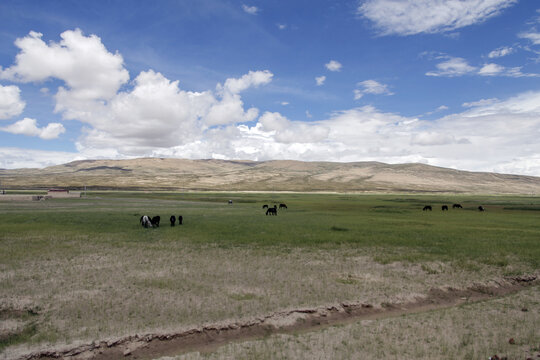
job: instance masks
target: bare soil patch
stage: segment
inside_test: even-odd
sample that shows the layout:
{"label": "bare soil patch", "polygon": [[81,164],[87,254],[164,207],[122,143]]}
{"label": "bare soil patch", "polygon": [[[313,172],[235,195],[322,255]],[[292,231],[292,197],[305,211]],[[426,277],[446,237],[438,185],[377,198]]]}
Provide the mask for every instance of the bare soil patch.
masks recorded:
{"label": "bare soil patch", "polygon": [[538,275],[530,275],[504,278],[494,281],[495,285],[489,286],[476,284],[463,289],[457,289],[453,287],[432,289],[424,296],[408,302],[384,303],[380,305],[375,305],[358,302],[349,302],[313,308],[298,309],[274,313],[252,319],[248,321],[208,325],[176,333],[134,335],[116,339],[90,343],[75,348],[35,352],[22,357],[21,359],[95,359],[101,360],[125,358],[132,359],[148,359],[163,356],[168,356],[193,351],[206,351],[232,341],[247,340],[277,333],[290,333],[300,331],[309,331],[327,326],[362,320],[371,320],[452,307],[464,304],[500,297],[517,292],[528,287],[538,285]]}

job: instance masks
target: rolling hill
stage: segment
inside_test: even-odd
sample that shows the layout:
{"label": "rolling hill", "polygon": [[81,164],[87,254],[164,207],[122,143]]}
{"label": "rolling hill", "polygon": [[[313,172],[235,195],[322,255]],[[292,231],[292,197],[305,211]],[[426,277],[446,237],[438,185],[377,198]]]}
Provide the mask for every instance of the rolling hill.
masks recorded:
{"label": "rolling hill", "polygon": [[181,159],[141,158],[128,160],[85,160],[39,169],[24,169],[0,170],[0,185],[6,189],[45,189],[55,187],[63,187],[73,189],[93,189],[204,191],[287,191],[310,192],[421,192],[430,193],[437,192],[503,194],[540,194],[540,177],[462,171],[420,164],[401,164],[393,165],[376,162],[355,162],[351,163],[290,161],[286,160],[263,161],[189,160]]}

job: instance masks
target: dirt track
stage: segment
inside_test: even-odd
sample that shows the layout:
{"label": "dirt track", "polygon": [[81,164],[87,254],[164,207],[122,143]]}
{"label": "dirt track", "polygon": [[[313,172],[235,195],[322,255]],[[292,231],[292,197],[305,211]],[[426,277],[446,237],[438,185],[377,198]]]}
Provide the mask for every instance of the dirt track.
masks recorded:
{"label": "dirt track", "polygon": [[446,289],[431,289],[427,295],[412,302],[385,304],[377,307],[370,304],[358,303],[344,303],[324,307],[300,309],[274,313],[243,322],[209,325],[178,333],[134,335],[107,341],[95,342],[74,348],[39,352],[26,355],[20,359],[93,359],[100,360],[125,358],[130,359],[148,359],[163,356],[170,356],[192,351],[206,351],[232,341],[247,340],[277,333],[289,333],[297,331],[311,331],[322,327],[367,319],[377,319],[452,307],[461,304],[475,302],[514,293],[539,283],[537,274],[503,279],[497,282],[497,286],[474,285],[463,290],[450,288]]}

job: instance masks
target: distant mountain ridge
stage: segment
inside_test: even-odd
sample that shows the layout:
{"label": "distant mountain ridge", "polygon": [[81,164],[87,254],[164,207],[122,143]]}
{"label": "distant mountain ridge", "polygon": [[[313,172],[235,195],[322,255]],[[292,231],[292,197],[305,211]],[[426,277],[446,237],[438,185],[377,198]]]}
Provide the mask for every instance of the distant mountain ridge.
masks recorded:
{"label": "distant mountain ridge", "polygon": [[0,184],[5,189],[43,189],[55,187],[64,187],[74,189],[81,189],[85,186],[89,189],[147,190],[200,191],[286,191],[309,192],[413,192],[434,193],[438,192],[504,194],[540,194],[540,177],[478,172],[463,171],[415,163],[394,165],[376,162],[353,162],[349,163],[327,162],[307,162],[287,160],[258,161],[226,160],[200,160],[148,158],[125,160],[82,160],[40,169],[26,169],[0,170]]}

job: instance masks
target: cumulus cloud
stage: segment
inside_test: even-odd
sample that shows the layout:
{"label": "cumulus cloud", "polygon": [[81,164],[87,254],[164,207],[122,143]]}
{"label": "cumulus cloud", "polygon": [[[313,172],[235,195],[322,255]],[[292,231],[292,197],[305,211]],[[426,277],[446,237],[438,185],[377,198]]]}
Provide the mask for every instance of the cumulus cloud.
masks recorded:
{"label": "cumulus cloud", "polygon": [[[379,161],[392,163],[419,162],[440,166],[479,171],[499,171],[524,174],[540,175],[540,145],[537,140],[540,129],[540,92],[527,92],[504,100],[486,99],[465,103],[466,111],[448,115],[428,121],[381,111],[372,106],[368,106],[336,112],[323,120],[311,122],[291,120],[279,113],[265,112],[254,125],[234,124],[211,128],[168,146],[147,146],[145,155],[149,156],[195,158],[250,159],[257,160],[282,159],[340,161]],[[96,133],[92,143],[81,144],[79,156],[117,158],[133,156],[140,147],[129,148],[129,144],[117,134],[111,138],[109,132]],[[178,94],[182,90],[176,90],[173,83],[172,88]]]}
{"label": "cumulus cloud", "polygon": [[243,4],[242,7],[243,11],[251,15],[255,15],[259,12],[259,8],[255,6],[250,6]]}
{"label": "cumulus cloud", "polygon": [[13,124],[0,128],[0,130],[11,133],[16,134],[20,134],[30,136],[37,136],[45,140],[49,140],[58,138],[60,134],[64,133],[65,129],[63,125],[59,123],[49,123],[46,127],[38,128],[36,119],[25,118]]}
{"label": "cumulus cloud", "polygon": [[256,87],[270,82],[273,74],[268,71],[251,71],[242,77],[227,79],[223,85],[217,84],[216,91],[194,92],[179,89],[179,81],[171,81],[159,73],[151,71],[141,72],[134,82],[134,88],[130,91],[121,92],[105,106],[90,112],[88,116],[80,115],[80,120],[92,125],[79,140],[79,148],[102,148],[113,147],[128,155],[146,155],[158,148],[168,148],[198,141],[208,134],[209,129],[215,126],[223,126],[255,120],[258,115],[258,109],[252,108],[245,110],[239,92],[244,91],[250,87]]}
{"label": "cumulus cloud", "polygon": [[[62,32],[60,42],[44,42],[40,33],[32,32],[27,36],[16,41],[16,46],[20,49],[14,65],[2,71],[0,76],[11,81],[30,82],[39,82],[51,79],[63,81],[54,97],[56,104],[55,109],[65,120],[78,120],[86,125],[77,143],[78,151],[112,149],[126,156],[151,154],[154,149],[174,147],[199,140],[213,127],[241,123],[255,120],[258,115],[258,108],[245,109],[240,93],[250,88],[256,88],[271,82],[273,75],[270,71],[250,71],[241,77],[227,79],[213,91],[193,92],[180,89],[178,81],[171,81],[153,70],[143,71],[129,85],[120,90],[129,81],[129,74],[123,66],[122,55],[108,51],[96,35],[85,36],[80,30]],[[55,123],[39,130],[34,120],[26,119],[3,130],[48,138],[58,136],[64,128]],[[16,88],[7,88],[12,92]],[[113,150],[106,153],[114,154]]]}
{"label": "cumulus cloud", "polygon": [[249,71],[249,73],[244,75],[240,78],[230,78],[226,80],[223,87],[219,86],[219,89],[223,89],[224,91],[229,92],[233,94],[237,94],[251,87],[256,87],[267,84],[272,80],[273,75],[270,71],[266,70],[264,71]]}
{"label": "cumulus cloud", "polygon": [[361,87],[361,89],[354,89],[354,99],[357,100],[361,98],[366,94],[374,94],[378,95],[382,94],[389,95],[393,95],[393,93],[388,89],[388,85],[383,84],[378,82],[374,80],[367,80],[360,82],[356,85]]}
{"label": "cumulus cloud", "polygon": [[21,114],[25,107],[25,103],[20,97],[20,89],[16,86],[4,86],[0,85],[0,119],[8,119]]}
{"label": "cumulus cloud", "polygon": [[503,10],[515,4],[518,0],[389,0],[363,0],[358,9],[358,14],[372,21],[381,35],[412,35],[422,33],[438,33],[452,31],[467,26],[484,21],[499,14]]}
{"label": "cumulus cloud", "polygon": [[293,122],[276,112],[275,113],[267,112],[260,117],[258,125],[261,130],[273,133],[275,141],[288,144],[293,143],[317,143],[326,139],[329,133],[329,129],[326,127],[316,123],[314,124],[296,121],[297,122]]}
{"label": "cumulus cloud", "polygon": [[[530,92],[504,100],[491,99],[468,103],[469,109],[461,113],[452,114],[429,121],[382,112],[371,106],[367,106],[334,113],[328,119],[315,122],[311,124],[316,128],[322,127],[328,129],[327,135],[317,142],[302,143],[291,136],[278,141],[277,136],[279,132],[294,127],[295,123],[278,114],[265,112],[257,126],[250,128],[242,133],[246,142],[256,137],[261,145],[249,156],[259,159],[271,158],[265,148],[272,148],[272,155],[276,158],[289,158],[303,160],[351,161],[372,160],[387,162],[421,162],[433,165],[481,171],[501,171],[536,175],[540,174],[540,145],[536,139],[540,129],[540,92]],[[296,153],[291,152],[294,143]]]}
{"label": "cumulus cloud", "polygon": [[45,43],[42,39],[43,34],[31,31],[27,37],[16,39],[15,44],[20,50],[16,57],[14,65],[0,72],[0,78],[18,82],[41,82],[51,78],[61,79],[66,84],[67,88],[59,88],[58,99],[74,102],[101,100],[107,100],[115,96],[120,86],[129,80],[129,74],[123,66],[123,58],[119,53],[113,54],[107,51],[100,38],[95,35],[85,36],[80,29],[64,31],[60,36],[62,40],[57,43],[53,42]]}
{"label": "cumulus cloud", "polygon": [[322,86],[324,83],[326,79],[326,76],[323,75],[323,76],[316,77],[315,79],[317,86]]}
{"label": "cumulus cloud", "polygon": [[326,68],[331,71],[336,72],[341,70],[342,66],[342,64],[335,60],[331,60],[326,64],[325,65]]}
{"label": "cumulus cloud", "polygon": [[[122,77],[124,70],[119,54],[109,53],[95,36],[85,36],[75,31],[73,35],[85,44],[92,43],[97,51],[87,54],[87,63],[96,63],[89,71],[116,76],[116,81],[101,80],[85,75],[89,84],[72,80],[80,75],[76,72],[63,72],[48,64],[49,71],[30,79],[23,60],[27,55],[22,48],[14,65],[2,72],[2,76],[18,81],[42,81],[53,79],[65,82],[54,97],[57,109],[65,119],[74,119],[83,123],[84,129],[76,143],[78,154],[46,154],[58,163],[81,158],[125,158],[140,156],[268,160],[277,159],[344,161],[421,162],[434,165],[473,170],[509,172],[540,175],[540,145],[537,140],[540,129],[540,92],[528,92],[505,100],[493,99],[474,100],[464,103],[464,111],[429,120],[424,120],[381,111],[371,106],[338,111],[321,120],[307,122],[288,118],[282,114],[268,111],[259,116],[259,109],[244,107],[241,93],[270,83],[274,75],[269,71],[251,71],[239,77],[226,79],[213,89],[197,92],[181,89],[180,83],[152,70],[142,71],[131,83]],[[40,128],[34,119],[25,119],[3,129],[22,134],[51,138],[62,133],[63,126],[54,123]],[[446,57],[434,76],[456,76],[460,74],[478,74],[481,69],[495,74],[497,67],[473,67],[463,59]],[[29,37],[46,56],[51,50],[75,54],[77,46],[51,42],[41,44],[41,36],[34,35]],[[44,166],[49,164],[46,156],[37,156],[34,162],[21,155],[22,151],[0,148],[0,153],[21,161],[19,166],[39,162]],[[372,80],[357,84],[365,94],[390,94],[388,86]],[[72,94],[89,89],[88,96],[77,97]],[[2,159],[2,167],[14,167],[8,160]]]}

